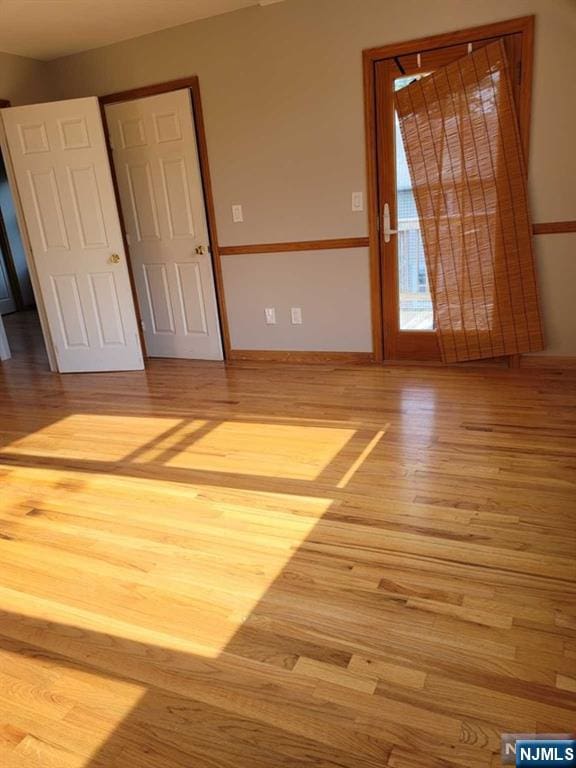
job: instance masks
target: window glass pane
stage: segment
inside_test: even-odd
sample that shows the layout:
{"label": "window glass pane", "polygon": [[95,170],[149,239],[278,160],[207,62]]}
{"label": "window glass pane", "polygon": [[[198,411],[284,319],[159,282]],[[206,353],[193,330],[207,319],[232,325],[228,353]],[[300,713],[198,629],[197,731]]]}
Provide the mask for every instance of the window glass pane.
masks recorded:
{"label": "window glass pane", "polygon": [[[397,244],[400,320],[400,330],[434,330],[434,318],[419,223],[410,176],[397,116],[395,114],[396,175],[398,224]],[[406,76],[395,79],[395,90],[399,90],[413,81],[416,77]]]}

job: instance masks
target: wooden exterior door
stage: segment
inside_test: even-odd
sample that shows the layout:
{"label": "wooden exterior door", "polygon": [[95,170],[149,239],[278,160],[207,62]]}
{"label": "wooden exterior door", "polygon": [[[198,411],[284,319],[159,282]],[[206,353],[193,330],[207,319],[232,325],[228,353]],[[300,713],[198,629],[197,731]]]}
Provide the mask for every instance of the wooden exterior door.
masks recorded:
{"label": "wooden exterior door", "polygon": [[379,306],[373,308],[374,342],[377,359],[427,361],[440,361],[440,351],[434,324],[434,313],[429,292],[424,254],[411,184],[394,105],[394,92],[420,77],[424,77],[496,39],[503,39],[514,81],[513,86],[525,153],[528,148],[530,103],[533,20],[529,17],[471,30],[366,51],[364,55],[366,91],[370,197],[372,276],[372,298]]}

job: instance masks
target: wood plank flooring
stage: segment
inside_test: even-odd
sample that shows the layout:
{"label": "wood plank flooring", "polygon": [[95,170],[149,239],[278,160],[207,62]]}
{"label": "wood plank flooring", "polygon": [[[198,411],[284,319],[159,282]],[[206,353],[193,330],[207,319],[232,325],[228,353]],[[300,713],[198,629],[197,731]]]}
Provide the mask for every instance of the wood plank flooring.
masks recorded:
{"label": "wood plank flooring", "polygon": [[7,768],[478,768],[498,766],[502,732],[570,732],[576,723],[576,375],[558,372],[473,368],[279,366],[151,361],[146,373],[54,376],[50,374],[28,317],[5,318],[16,356],[0,368],[0,765]]}

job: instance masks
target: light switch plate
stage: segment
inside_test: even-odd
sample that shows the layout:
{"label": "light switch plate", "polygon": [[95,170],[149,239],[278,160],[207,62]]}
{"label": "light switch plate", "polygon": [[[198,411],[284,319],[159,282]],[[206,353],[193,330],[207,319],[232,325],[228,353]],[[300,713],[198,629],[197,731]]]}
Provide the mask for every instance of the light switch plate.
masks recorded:
{"label": "light switch plate", "polygon": [[352,192],[352,211],[356,212],[360,212],[364,210],[363,192]]}
{"label": "light switch plate", "polygon": [[291,322],[295,325],[299,325],[303,323],[302,313],[302,309],[299,307],[291,307]]}
{"label": "light switch plate", "polygon": [[271,325],[276,324],[276,317],[275,308],[266,308],[265,311],[266,324]]}
{"label": "light switch plate", "polygon": [[243,214],[243,210],[242,205],[238,204],[234,204],[236,205],[232,205],[232,217],[234,223],[241,223],[244,221]]}

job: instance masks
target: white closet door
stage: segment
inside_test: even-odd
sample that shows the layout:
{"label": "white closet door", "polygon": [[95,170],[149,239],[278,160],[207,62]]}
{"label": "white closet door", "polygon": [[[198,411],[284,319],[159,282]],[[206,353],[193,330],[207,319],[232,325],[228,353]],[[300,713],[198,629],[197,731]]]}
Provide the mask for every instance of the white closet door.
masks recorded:
{"label": "white closet door", "polygon": [[143,369],[143,362],[130,283],[98,102],[96,98],[80,99],[4,109],[2,114],[18,189],[60,372],[81,372]]}
{"label": "white closet door", "polygon": [[125,225],[129,239],[130,255],[144,328],[147,351],[150,356],[222,360],[222,350],[216,297],[200,168],[194,127],[191,98],[188,90],[180,90],[145,98],[109,105],[105,108]]}

